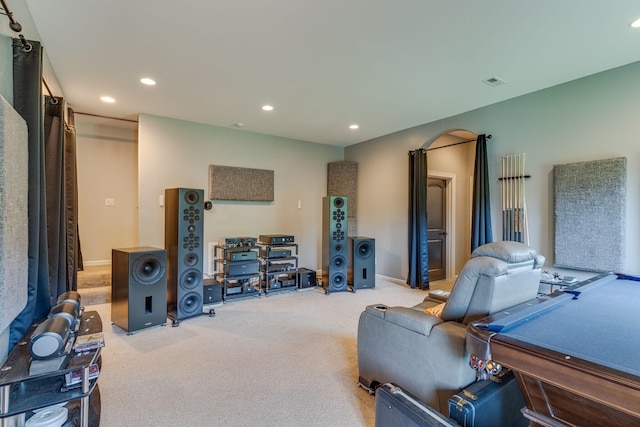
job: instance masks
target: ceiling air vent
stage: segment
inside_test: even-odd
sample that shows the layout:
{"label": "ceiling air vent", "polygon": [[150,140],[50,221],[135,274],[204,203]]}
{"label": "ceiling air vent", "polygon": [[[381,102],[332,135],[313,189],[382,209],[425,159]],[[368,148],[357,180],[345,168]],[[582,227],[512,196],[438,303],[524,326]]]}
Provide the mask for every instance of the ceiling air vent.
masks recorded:
{"label": "ceiling air vent", "polygon": [[506,84],[506,81],[496,76],[494,76],[487,79],[483,80],[483,82],[493,87],[502,86],[500,85]]}

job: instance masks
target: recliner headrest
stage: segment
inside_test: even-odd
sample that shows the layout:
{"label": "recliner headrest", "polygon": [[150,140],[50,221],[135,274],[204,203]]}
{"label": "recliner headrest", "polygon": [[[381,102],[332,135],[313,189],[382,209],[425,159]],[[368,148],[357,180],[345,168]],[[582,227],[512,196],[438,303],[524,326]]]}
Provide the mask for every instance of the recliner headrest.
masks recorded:
{"label": "recliner headrest", "polygon": [[544,264],[544,257],[540,260],[536,250],[522,243],[513,241],[499,241],[486,244],[478,247],[472,252],[471,257],[487,256],[499,259],[509,263],[517,263],[534,259],[537,265],[541,260]]}

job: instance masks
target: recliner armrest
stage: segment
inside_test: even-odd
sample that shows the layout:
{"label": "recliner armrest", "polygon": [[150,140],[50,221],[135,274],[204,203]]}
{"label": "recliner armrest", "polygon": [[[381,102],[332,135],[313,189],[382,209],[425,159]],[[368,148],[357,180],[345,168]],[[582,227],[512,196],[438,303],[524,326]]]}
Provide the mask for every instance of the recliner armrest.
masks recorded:
{"label": "recliner armrest", "polygon": [[443,322],[440,318],[408,307],[389,307],[385,313],[385,320],[407,329],[425,336],[429,336],[432,328],[437,325]]}
{"label": "recliner armrest", "polygon": [[439,289],[435,289],[437,290],[433,290],[429,291],[428,295],[425,299],[429,298],[436,301],[445,302],[447,301],[451,293],[450,291],[441,290]]}
{"label": "recliner armrest", "polygon": [[384,319],[386,311],[387,311],[389,307],[383,304],[373,304],[375,305],[370,305],[365,308],[365,311],[370,314],[380,318]]}

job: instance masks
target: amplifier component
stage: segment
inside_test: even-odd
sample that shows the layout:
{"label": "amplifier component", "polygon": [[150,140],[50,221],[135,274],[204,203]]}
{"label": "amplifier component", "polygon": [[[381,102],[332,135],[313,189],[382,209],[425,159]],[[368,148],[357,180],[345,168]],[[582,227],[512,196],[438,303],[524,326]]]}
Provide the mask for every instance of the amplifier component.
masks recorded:
{"label": "amplifier component", "polygon": [[227,296],[230,296],[244,294],[252,294],[259,291],[257,287],[257,282],[251,279],[242,279],[238,280],[230,280],[227,285],[226,292]]}
{"label": "amplifier component", "polygon": [[257,243],[257,238],[253,237],[240,237],[241,245],[242,246],[255,246]]}
{"label": "amplifier component", "polygon": [[265,271],[269,273],[276,272],[280,272],[292,270],[295,266],[295,264],[293,263],[283,263],[269,262],[265,265],[263,265],[263,271]]}
{"label": "amplifier component", "polygon": [[281,287],[291,287],[296,285],[296,279],[294,278],[292,279],[279,279],[278,281],[281,285]]}
{"label": "amplifier component", "polygon": [[289,249],[275,249],[269,248],[268,252],[267,253],[268,258],[277,258],[290,257],[292,253],[293,252]]}
{"label": "amplifier component", "polygon": [[294,243],[295,240],[293,235],[277,234],[268,234],[259,236],[259,241],[265,244],[270,245],[274,245]]}
{"label": "amplifier component", "polygon": [[206,305],[220,303],[223,301],[222,294],[222,284],[214,279],[209,278],[203,280],[203,304]]}
{"label": "amplifier component", "polygon": [[235,247],[256,246],[258,238],[252,237],[248,237],[245,236],[241,237],[229,237],[221,238],[219,244],[226,247]]}
{"label": "amplifier component", "polygon": [[257,251],[247,250],[245,251],[233,251],[227,252],[226,257],[227,261],[232,261],[253,260],[257,260]]}
{"label": "amplifier component", "polygon": [[239,246],[241,245],[241,241],[239,237],[228,237],[224,238],[221,238],[219,244],[223,246],[230,247],[234,247]]}
{"label": "amplifier component", "polygon": [[242,263],[226,264],[224,266],[224,273],[226,277],[235,276],[239,276],[253,274],[257,274],[259,271],[260,262],[257,260],[251,260]]}
{"label": "amplifier component", "polygon": [[316,271],[305,268],[298,268],[299,282],[299,288],[302,289],[309,288],[317,286]]}

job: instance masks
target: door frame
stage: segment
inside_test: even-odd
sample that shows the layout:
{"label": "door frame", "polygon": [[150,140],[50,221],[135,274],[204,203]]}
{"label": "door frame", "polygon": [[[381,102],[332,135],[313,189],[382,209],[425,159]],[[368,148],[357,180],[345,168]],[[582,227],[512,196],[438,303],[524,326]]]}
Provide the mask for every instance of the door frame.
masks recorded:
{"label": "door frame", "polygon": [[445,279],[448,280],[455,278],[455,240],[456,229],[455,225],[456,217],[456,175],[452,173],[432,170],[427,170],[427,178],[437,178],[446,181],[446,207],[445,230],[446,234],[445,238],[446,250],[446,267]]}

